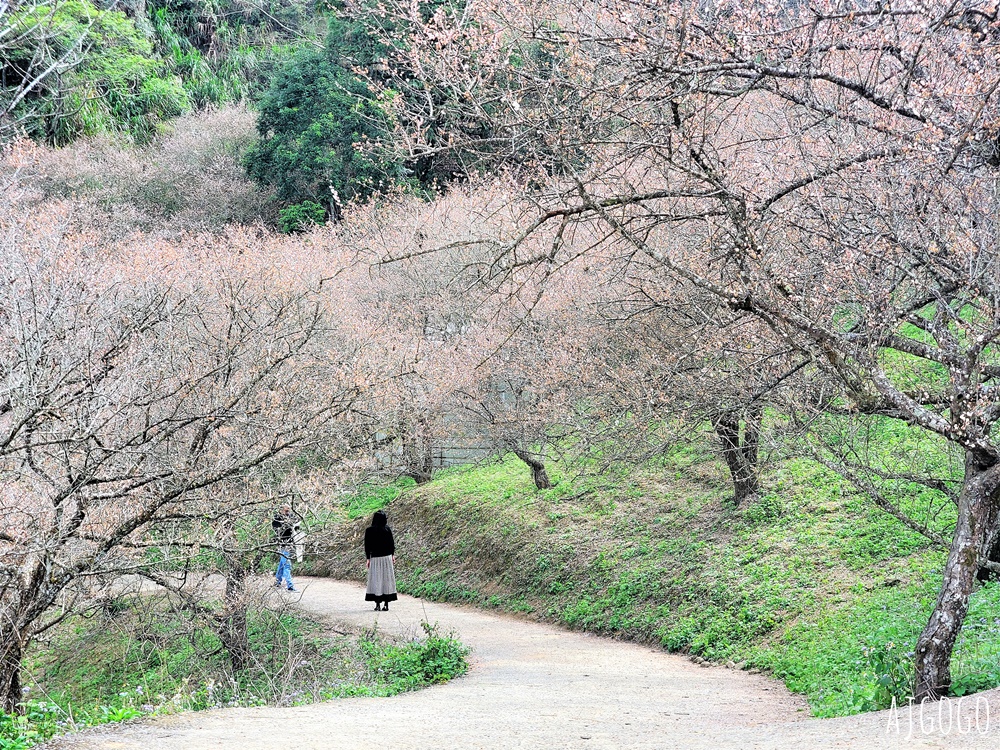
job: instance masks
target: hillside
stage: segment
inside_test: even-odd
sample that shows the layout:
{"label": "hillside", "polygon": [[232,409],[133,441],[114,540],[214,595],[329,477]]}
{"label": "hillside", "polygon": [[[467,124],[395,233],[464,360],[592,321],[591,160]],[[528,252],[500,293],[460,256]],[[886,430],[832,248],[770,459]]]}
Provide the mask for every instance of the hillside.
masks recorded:
{"label": "hillside", "polygon": [[[1000,13],[987,2],[843,8],[841,3],[503,3],[336,0],[0,0],[0,349],[0,739],[27,744],[64,728],[146,710],[108,694],[136,642],[157,645],[146,692],[229,681],[235,702],[285,701],[253,667],[254,654],[275,653],[254,623],[272,623],[269,603],[250,595],[258,575],[285,582],[297,522],[308,529],[311,557],[299,572],[362,579],[361,534],[375,508],[387,508],[398,536],[401,591],[504,613],[678,654],[741,681],[737,668],[775,676],[809,702],[816,717],[844,717],[912,700],[916,709],[1000,686],[1000,54]],[[138,576],[170,592],[162,606],[197,653],[148,624],[149,602],[115,603],[122,577]],[[362,638],[329,666],[327,684],[370,667]],[[224,578],[224,593],[182,591],[187,576]],[[290,620],[306,653],[323,652],[309,623]],[[88,683],[81,652],[107,663]],[[93,625],[127,626],[119,643]]]}
{"label": "hillside", "polygon": [[151,141],[166,122],[184,113],[236,101],[254,101],[271,78],[274,70],[300,46],[314,43],[325,27],[325,18],[306,2],[249,3],[242,0],[153,0],[149,2],[100,3],[83,0],[43,2],[0,5],[0,62],[0,117],[0,141],[21,133],[54,146],[66,146],[84,135],[115,134],[140,145]]}
{"label": "hillside", "polygon": [[[698,658],[766,671],[784,680],[791,690],[805,694],[816,716],[837,716],[885,707],[908,693],[913,646],[936,596],[944,553],[845,487],[843,481],[805,460],[786,460],[763,474],[764,495],[744,508],[733,508],[722,466],[707,447],[680,449],[658,465],[582,478],[561,477],[554,490],[538,491],[516,458],[495,465],[447,470],[422,487],[369,495],[347,506],[343,535],[320,564],[323,573],[358,580],[362,531],[374,506],[385,504],[397,536],[400,589],[415,595],[506,610],[573,628],[657,645]],[[996,665],[1000,642],[996,613],[1000,588],[991,584],[978,590],[955,656],[956,695],[1000,684]]]}

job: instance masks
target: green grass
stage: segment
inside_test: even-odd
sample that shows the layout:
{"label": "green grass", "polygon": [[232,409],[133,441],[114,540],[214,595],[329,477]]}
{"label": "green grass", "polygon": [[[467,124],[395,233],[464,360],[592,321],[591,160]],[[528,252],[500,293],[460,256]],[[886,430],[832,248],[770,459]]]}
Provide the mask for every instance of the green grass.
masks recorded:
{"label": "green grass", "polygon": [[372,515],[375,511],[384,509],[393,501],[398,498],[401,492],[416,485],[414,480],[407,478],[402,478],[388,485],[366,484],[362,485],[353,493],[346,496],[344,503],[347,516],[351,520]]}
{"label": "green grass", "polygon": [[[728,478],[707,443],[681,446],[652,465],[577,479],[553,466],[559,484],[551,490],[536,491],[524,467],[515,459],[480,467],[442,471],[430,484],[402,493],[388,508],[398,539],[397,573],[401,590],[420,596],[526,613],[576,629],[660,644],[663,648],[768,671],[805,696],[817,716],[837,716],[883,707],[908,694],[912,650],[935,599],[945,554],[854,491],[848,483],[809,459],[777,460],[763,475],[763,496],[741,508],[732,507]],[[976,591],[967,626],[956,648],[953,675],[956,695],[1000,684],[1000,585]],[[931,450],[923,436],[905,430],[888,433],[887,461],[912,449]],[[952,507],[937,503],[937,525],[944,531],[955,518]],[[350,556],[333,555],[333,572],[351,577]],[[902,487],[902,501],[920,504]],[[931,457],[946,469],[948,457]]]}
{"label": "green grass", "polygon": [[36,645],[26,661],[25,683],[28,687],[23,716],[0,715],[0,750],[25,748],[66,731],[148,715],[242,705],[297,705],[346,696],[388,696],[444,681],[465,673],[467,651],[461,643],[426,623],[424,638],[400,642],[375,631],[347,636],[326,631],[321,623],[298,614],[261,611],[251,613],[249,628],[251,663],[247,669],[234,674],[215,632],[162,607],[149,608],[144,600],[122,601],[94,616],[72,618],[58,627],[46,646]]}

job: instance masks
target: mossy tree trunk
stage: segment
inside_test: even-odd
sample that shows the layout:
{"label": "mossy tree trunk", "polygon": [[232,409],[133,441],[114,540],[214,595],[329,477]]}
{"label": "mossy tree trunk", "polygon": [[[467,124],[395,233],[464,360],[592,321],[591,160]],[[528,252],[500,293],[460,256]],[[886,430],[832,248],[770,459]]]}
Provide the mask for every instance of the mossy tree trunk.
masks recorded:
{"label": "mossy tree trunk", "polygon": [[966,455],[963,487],[958,502],[958,518],[937,601],[929,620],[918,640],[915,651],[915,699],[919,701],[937,699],[946,695],[951,687],[950,666],[954,647],[968,611],[970,599],[982,561],[995,541],[1000,517],[1000,466],[992,456],[970,452]]}
{"label": "mossy tree trunk", "polygon": [[545,466],[543,462],[535,458],[528,453],[515,447],[512,452],[531,469],[534,483],[537,489],[549,489],[553,486],[548,476]]}
{"label": "mossy tree trunk", "polygon": [[760,490],[758,472],[759,441],[762,417],[762,409],[758,406],[743,413],[732,411],[725,412],[713,420],[713,426],[720,439],[723,457],[729,469],[734,489],[734,502],[738,507],[749,498],[757,495]]}

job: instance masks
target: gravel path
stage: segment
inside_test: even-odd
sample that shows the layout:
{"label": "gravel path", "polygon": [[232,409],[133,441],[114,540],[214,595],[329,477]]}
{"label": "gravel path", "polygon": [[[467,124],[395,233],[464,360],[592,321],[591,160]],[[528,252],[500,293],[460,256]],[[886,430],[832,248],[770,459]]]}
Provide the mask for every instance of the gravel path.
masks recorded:
{"label": "gravel path", "polygon": [[300,607],[314,614],[356,626],[367,626],[377,619],[380,628],[399,633],[418,632],[421,619],[439,623],[443,631],[453,630],[472,650],[470,674],[446,684],[390,698],[354,698],[295,708],[229,709],[186,714],[90,731],[50,743],[51,748],[205,750],[210,748],[324,750],[357,749],[374,750],[599,748],[700,749],[749,748],[1000,748],[1000,690],[981,695],[977,733],[976,700],[941,702],[921,713],[904,710],[831,720],[809,719],[804,701],[771,679],[721,667],[701,667],[684,658],[646,647],[580,634],[497,614],[403,597],[386,613],[374,613],[363,600],[363,588],[357,584],[319,579],[296,579],[303,591]]}

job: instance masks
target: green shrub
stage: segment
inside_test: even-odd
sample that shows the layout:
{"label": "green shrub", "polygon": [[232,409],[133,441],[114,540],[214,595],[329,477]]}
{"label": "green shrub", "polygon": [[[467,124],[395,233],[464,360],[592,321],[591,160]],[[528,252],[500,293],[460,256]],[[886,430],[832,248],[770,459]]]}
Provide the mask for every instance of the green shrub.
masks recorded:
{"label": "green shrub", "polygon": [[422,641],[414,641],[400,645],[388,644],[372,638],[362,641],[362,647],[369,669],[376,678],[394,693],[406,691],[427,685],[445,682],[466,672],[468,668],[467,657],[469,650],[453,637],[439,635],[436,626],[423,621],[422,625],[426,638]]}
{"label": "green shrub", "polygon": [[[350,18],[335,14],[330,20],[323,50],[305,48],[283,63],[259,104],[259,142],[246,158],[247,173],[260,184],[275,188],[279,199],[288,204],[311,200],[327,207],[327,214],[338,221],[344,207],[396,189],[431,194],[441,185],[461,177],[464,156],[452,152],[454,131],[467,132],[477,140],[486,140],[492,128],[486,117],[471,116],[465,102],[456,101],[457,94],[420,81],[409,70],[390,67],[399,59],[399,49],[386,46],[383,35],[396,33],[400,29],[384,27],[374,34],[365,23],[400,24],[399,19],[388,21],[376,6],[360,6]],[[421,124],[421,138],[442,147],[438,153],[414,158],[397,147],[398,111],[409,101],[426,102],[429,97],[435,102],[434,116]],[[420,12],[430,12],[435,3],[419,3]],[[405,45],[406,33],[399,33],[392,44]]]}
{"label": "green shrub", "polygon": [[107,132],[123,132],[141,143],[151,137],[159,120],[179,114],[189,108],[187,95],[162,60],[155,55],[151,41],[124,12],[102,9],[87,0],[68,0],[49,6],[35,6],[12,16],[9,20],[18,40],[8,54],[14,66],[26,67],[32,58],[59,59],[74,55],[73,49],[83,49],[79,64],[57,76],[47,78],[21,102],[17,115],[24,117],[30,134],[55,145],[64,145],[79,136]]}
{"label": "green shrub", "polygon": [[139,106],[146,114],[162,120],[179,116],[189,109],[190,105],[187,94],[179,78],[160,78],[154,77],[146,80],[142,83],[138,99]]}
{"label": "green shrub", "polygon": [[47,740],[59,732],[62,727],[66,725],[66,714],[57,704],[41,701],[27,701],[22,705],[23,715],[11,715],[0,710],[0,750],[21,750]]}
{"label": "green shrub", "polygon": [[226,707],[272,704],[296,705],[345,696],[368,695],[385,696],[444,681],[467,671],[466,650],[455,638],[440,636],[434,627],[425,625],[425,639],[401,645],[373,631],[363,636],[330,636],[323,625],[296,613],[252,610],[248,614],[249,665],[241,671],[233,671],[217,634],[210,627],[150,598],[127,596],[114,600],[113,607],[98,616],[71,618],[57,626],[46,645],[35,644],[26,661],[26,683],[42,691],[47,701],[28,700],[22,704],[25,714],[13,716],[0,712],[0,750],[22,750],[66,731],[153,714]]}
{"label": "green shrub", "polygon": [[71,729],[78,729],[108,723],[117,723],[141,716],[141,711],[130,705],[101,705],[89,712],[75,713],[56,703],[48,701],[28,700],[21,704],[23,714],[13,715],[0,711],[0,750],[24,750]]}
{"label": "green shrub", "polygon": [[303,0],[265,0],[257,5],[233,0],[149,0],[146,10],[157,51],[180,77],[193,106],[198,107],[235,101],[256,100],[269,83],[273,67],[290,55],[295,45],[314,35],[313,26],[323,22],[313,3]]}
{"label": "green shrub", "polygon": [[16,92],[21,83],[20,72],[34,67],[35,73],[51,65],[55,71],[26,93],[14,114],[32,137],[61,147],[81,136],[108,133],[123,134],[135,142],[146,143],[157,131],[158,123],[198,107],[232,101],[255,100],[268,85],[274,68],[326,24],[310,0],[267,0],[253,7],[237,0],[156,0],[119,10],[115,4],[90,0],[62,0],[56,3],[16,3],[4,20],[7,36],[1,99]]}
{"label": "green shrub", "polygon": [[890,707],[894,701],[899,705],[903,704],[913,695],[913,651],[908,651],[899,644],[889,640],[887,643],[862,647],[862,662],[861,679],[868,683],[871,692],[865,710],[875,710]]}
{"label": "green shrub", "polygon": [[325,221],[326,213],[324,207],[312,201],[307,200],[297,204],[291,205],[279,211],[279,227],[282,232],[287,234],[304,231],[312,226],[319,225]]}
{"label": "green shrub", "polygon": [[338,219],[341,206],[353,200],[363,200],[409,182],[402,161],[385,145],[393,128],[388,103],[379,101],[353,67],[371,64],[381,53],[360,24],[333,19],[324,50],[303,49],[283,66],[259,104],[259,142],[245,157],[249,175],[263,185],[274,186],[280,200],[297,205],[307,201],[328,207],[328,213]]}

